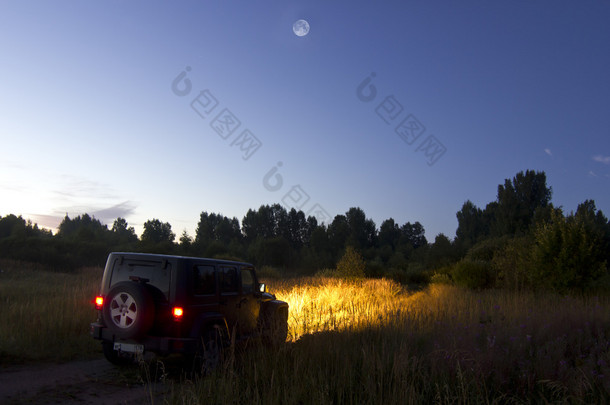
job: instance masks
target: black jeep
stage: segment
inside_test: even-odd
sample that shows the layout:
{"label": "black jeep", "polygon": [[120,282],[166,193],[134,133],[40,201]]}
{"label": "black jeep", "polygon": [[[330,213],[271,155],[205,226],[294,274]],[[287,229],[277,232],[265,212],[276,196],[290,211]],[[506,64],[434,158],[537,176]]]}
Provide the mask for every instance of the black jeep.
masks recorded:
{"label": "black jeep", "polygon": [[95,299],[98,321],[90,325],[93,338],[101,340],[105,357],[116,365],[131,361],[136,355],[150,352],[161,355],[180,353],[192,359],[199,359],[202,368],[211,369],[218,364],[222,347],[228,344],[231,339],[239,340],[255,337],[273,345],[284,343],[287,337],[288,304],[265,291],[265,285],[258,282],[254,266],[248,263],[203,258],[135,253],[111,253],[108,258],[103,275],[100,294]]}

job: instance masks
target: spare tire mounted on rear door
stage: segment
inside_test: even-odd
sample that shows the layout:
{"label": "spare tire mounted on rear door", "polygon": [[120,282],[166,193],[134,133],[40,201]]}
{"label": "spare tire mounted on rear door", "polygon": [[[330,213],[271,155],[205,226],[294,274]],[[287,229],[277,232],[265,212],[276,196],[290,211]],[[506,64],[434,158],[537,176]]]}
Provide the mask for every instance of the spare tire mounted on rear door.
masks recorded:
{"label": "spare tire mounted on rear door", "polygon": [[121,282],[115,285],[109,292],[105,301],[103,309],[103,316],[106,326],[119,338],[125,339],[142,337],[151,327],[154,319],[155,306],[150,292],[146,286],[142,283],[131,281],[129,282]]}

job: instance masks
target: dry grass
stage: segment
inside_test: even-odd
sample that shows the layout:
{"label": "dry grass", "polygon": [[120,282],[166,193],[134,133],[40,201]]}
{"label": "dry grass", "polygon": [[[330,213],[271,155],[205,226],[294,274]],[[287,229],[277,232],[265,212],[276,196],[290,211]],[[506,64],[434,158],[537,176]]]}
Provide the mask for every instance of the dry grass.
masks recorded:
{"label": "dry grass", "polygon": [[[434,285],[417,292],[403,290],[399,284],[386,280],[347,281],[318,277],[313,278],[268,282],[271,292],[290,303],[289,340],[282,348],[272,350],[255,345],[239,355],[227,354],[227,360],[215,375],[190,381],[175,382],[166,402],[185,404],[197,403],[250,404],[345,403],[359,404],[402,403],[610,403],[610,299],[606,297],[573,298],[554,295],[497,291],[474,292],[447,285]],[[99,344],[88,336],[89,323],[96,318],[90,301],[99,288],[102,269],[85,269],[73,274],[53,273],[21,265],[0,263],[0,358],[3,364],[27,360],[66,360],[99,355]]]}
{"label": "dry grass", "polygon": [[172,403],[355,403],[508,403],[547,402],[610,403],[610,300],[594,297],[580,299],[548,295],[496,291],[474,292],[447,285],[433,285],[420,292],[403,291],[399,285],[387,280],[350,282],[325,277],[267,283],[278,297],[290,302],[289,343],[280,350],[254,349],[236,358],[231,356],[223,369],[213,376],[175,387]]}
{"label": "dry grass", "polygon": [[97,268],[86,268],[74,273],[49,272],[30,265],[12,262],[0,262],[0,357],[3,363],[30,361],[60,361],[90,357],[99,351],[99,343],[93,341],[88,335],[90,323],[97,317],[91,301],[98,292],[103,269]]}

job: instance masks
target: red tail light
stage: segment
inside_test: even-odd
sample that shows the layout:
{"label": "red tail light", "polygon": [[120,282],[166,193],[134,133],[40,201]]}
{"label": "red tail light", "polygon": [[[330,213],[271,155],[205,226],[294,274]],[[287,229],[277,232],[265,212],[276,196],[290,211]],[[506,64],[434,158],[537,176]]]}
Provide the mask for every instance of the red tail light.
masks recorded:
{"label": "red tail light", "polygon": [[101,296],[96,296],[94,301],[95,307],[97,310],[101,310],[103,306],[104,300],[105,299]]}
{"label": "red tail light", "polygon": [[181,320],[184,314],[184,312],[183,308],[179,307],[174,307],[172,313],[175,321],[176,320]]}

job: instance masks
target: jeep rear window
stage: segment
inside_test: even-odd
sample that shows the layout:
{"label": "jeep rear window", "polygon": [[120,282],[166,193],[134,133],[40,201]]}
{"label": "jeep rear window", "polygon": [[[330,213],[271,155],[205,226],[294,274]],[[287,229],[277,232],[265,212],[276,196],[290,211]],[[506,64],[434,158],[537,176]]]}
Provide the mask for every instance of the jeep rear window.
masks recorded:
{"label": "jeep rear window", "polygon": [[194,295],[216,295],[216,274],[214,266],[206,265],[201,265],[199,266],[195,266],[194,271]]}
{"label": "jeep rear window", "polygon": [[155,261],[133,260],[126,259],[121,262],[120,258],[115,262],[110,282],[110,286],[125,281],[130,281],[130,277],[138,277],[149,280],[146,284],[154,287],[160,291],[164,296],[166,300],[169,296],[170,284],[170,279],[172,264],[166,261]]}

